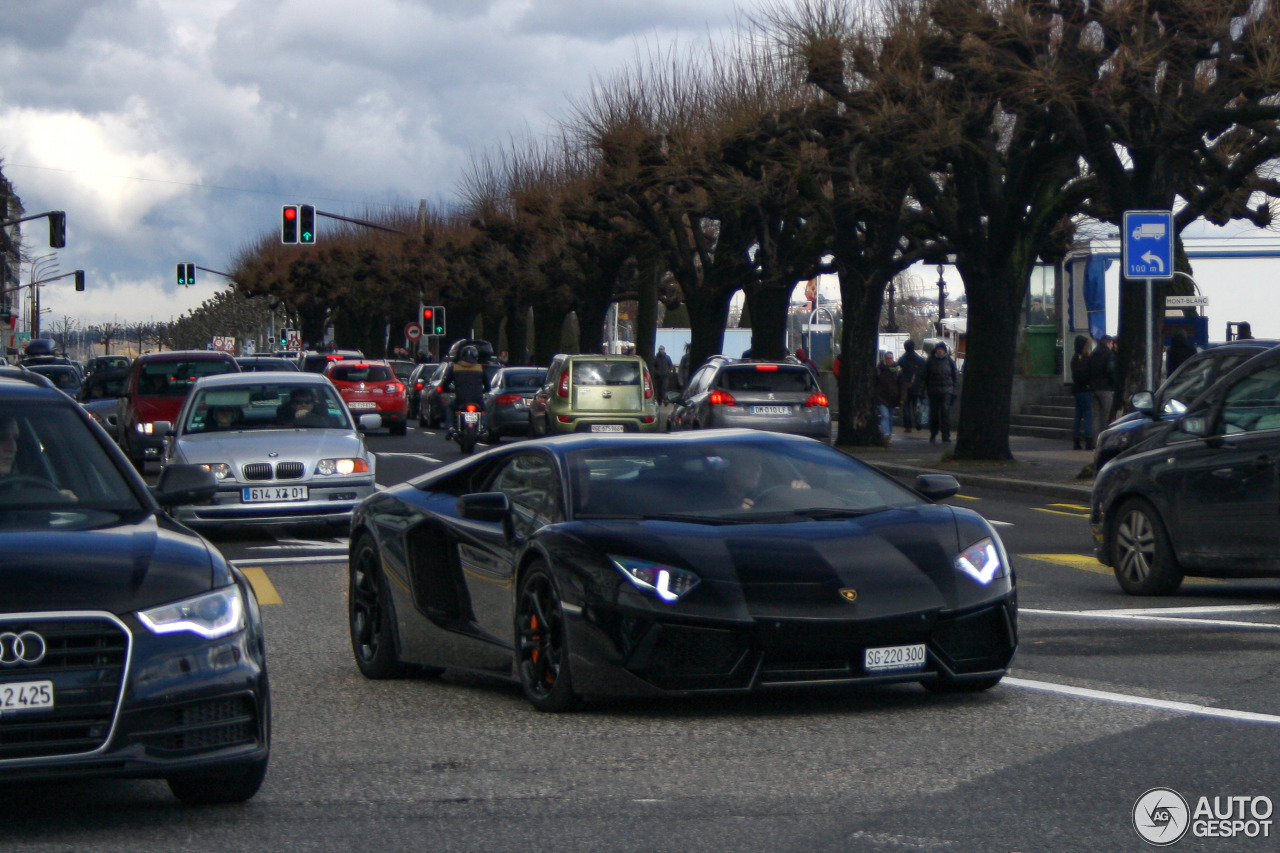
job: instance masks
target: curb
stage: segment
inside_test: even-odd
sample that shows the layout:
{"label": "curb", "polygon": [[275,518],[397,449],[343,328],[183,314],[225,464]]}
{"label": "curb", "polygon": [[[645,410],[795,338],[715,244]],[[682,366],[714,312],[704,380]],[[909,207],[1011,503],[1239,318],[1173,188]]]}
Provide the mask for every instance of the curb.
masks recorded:
{"label": "curb", "polygon": [[913,477],[919,474],[946,474],[952,476],[963,485],[1031,493],[1089,503],[1092,493],[1092,486],[1029,480],[992,475],[875,461],[863,457],[862,461],[889,475],[897,477]]}

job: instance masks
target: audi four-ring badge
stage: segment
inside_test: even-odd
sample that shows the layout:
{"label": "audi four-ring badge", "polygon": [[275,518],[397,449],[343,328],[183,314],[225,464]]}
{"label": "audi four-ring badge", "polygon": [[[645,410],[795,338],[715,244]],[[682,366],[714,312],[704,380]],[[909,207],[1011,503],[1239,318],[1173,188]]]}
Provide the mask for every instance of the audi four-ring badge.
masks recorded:
{"label": "audi four-ring badge", "polygon": [[0,779],[11,782],[31,779],[122,776],[165,780],[178,799],[193,804],[239,802],[254,796],[264,779],[269,757],[270,705],[260,612],[251,584],[212,545],[169,515],[169,508],[212,499],[217,487],[213,473],[197,465],[168,465],[151,492],[104,430],[72,399],[27,375],[0,372]]}

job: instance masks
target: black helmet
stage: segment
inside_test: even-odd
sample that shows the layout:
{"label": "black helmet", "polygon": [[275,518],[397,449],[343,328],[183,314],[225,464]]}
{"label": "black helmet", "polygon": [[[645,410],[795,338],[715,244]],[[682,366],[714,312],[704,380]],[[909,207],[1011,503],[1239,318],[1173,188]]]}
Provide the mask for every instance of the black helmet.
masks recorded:
{"label": "black helmet", "polygon": [[464,346],[460,353],[460,360],[470,363],[474,363],[478,361],[478,351],[476,347],[472,345]]}

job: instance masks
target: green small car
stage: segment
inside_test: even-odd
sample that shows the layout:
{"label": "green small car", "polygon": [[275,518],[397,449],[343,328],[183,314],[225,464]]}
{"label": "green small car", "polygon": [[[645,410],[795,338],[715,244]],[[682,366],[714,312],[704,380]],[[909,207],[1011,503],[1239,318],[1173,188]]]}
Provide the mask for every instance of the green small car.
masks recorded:
{"label": "green small car", "polygon": [[535,395],[529,410],[530,434],[536,436],[582,432],[605,433],[657,432],[658,427],[658,400],[650,371],[642,358],[631,355],[561,355],[552,358],[545,382]]}

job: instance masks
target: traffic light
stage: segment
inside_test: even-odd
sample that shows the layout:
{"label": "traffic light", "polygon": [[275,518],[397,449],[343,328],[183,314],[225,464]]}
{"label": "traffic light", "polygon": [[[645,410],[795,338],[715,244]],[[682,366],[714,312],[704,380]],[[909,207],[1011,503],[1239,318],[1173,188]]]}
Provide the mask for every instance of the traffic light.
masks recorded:
{"label": "traffic light", "polygon": [[82,270],[76,270],[74,274],[75,290],[81,292],[85,291],[85,272]]}
{"label": "traffic light", "polygon": [[433,306],[424,306],[422,310],[422,332],[425,336],[434,334],[434,320],[436,308]]}
{"label": "traffic light", "polygon": [[49,226],[49,245],[53,248],[65,248],[65,240],[66,214],[62,211],[53,211],[48,214]]}
{"label": "traffic light", "polygon": [[431,321],[426,328],[426,333],[441,336],[445,334],[446,323],[445,320],[445,310],[444,306],[435,306],[431,309],[434,313]]}
{"label": "traffic light", "polygon": [[196,266],[193,264],[183,264],[179,263],[176,268],[176,276],[177,284],[183,286],[189,286],[195,284],[195,274]]}
{"label": "traffic light", "polygon": [[299,235],[299,205],[284,205],[282,208],[282,224],[281,239],[283,244],[297,244]]}
{"label": "traffic light", "polygon": [[312,244],[316,243],[315,218],[315,209],[314,205],[303,204],[298,207],[298,242],[305,244]]}

